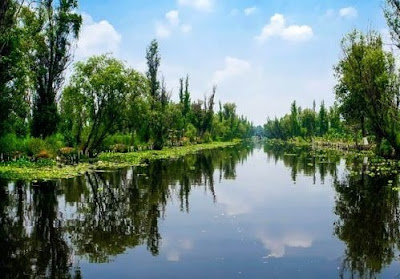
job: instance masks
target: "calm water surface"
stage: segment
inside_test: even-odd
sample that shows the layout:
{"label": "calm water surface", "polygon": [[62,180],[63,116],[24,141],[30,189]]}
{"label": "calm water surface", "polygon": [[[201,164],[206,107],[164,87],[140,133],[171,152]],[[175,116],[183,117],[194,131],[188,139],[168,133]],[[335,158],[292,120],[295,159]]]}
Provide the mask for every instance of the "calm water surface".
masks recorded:
{"label": "calm water surface", "polygon": [[400,242],[400,213],[399,194],[386,185],[391,178],[397,186],[398,177],[372,178],[366,175],[350,176],[346,168],[346,161],[340,157],[310,156],[299,151],[293,152],[256,147],[243,147],[209,151],[172,161],[154,161],[147,167],[133,168],[111,172],[95,172],[79,178],[53,182],[27,183],[0,180],[0,265],[2,278],[50,277],[57,278],[363,278],[400,278],[400,270],[398,246]]}

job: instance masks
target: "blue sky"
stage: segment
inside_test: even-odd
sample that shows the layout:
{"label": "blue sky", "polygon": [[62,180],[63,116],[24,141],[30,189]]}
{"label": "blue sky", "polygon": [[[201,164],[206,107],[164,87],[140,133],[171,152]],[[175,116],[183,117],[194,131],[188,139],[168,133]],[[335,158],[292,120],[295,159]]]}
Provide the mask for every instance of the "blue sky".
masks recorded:
{"label": "blue sky", "polygon": [[76,55],[77,60],[84,59],[91,55],[110,52],[140,71],[145,72],[145,50],[150,41],[155,38],[159,41],[162,63],[161,72],[175,100],[177,95],[179,78],[189,73],[191,80],[192,99],[201,99],[210,92],[213,84],[217,84],[217,99],[223,102],[236,102],[239,113],[245,115],[256,124],[263,124],[267,117],[281,116],[289,110],[291,101],[296,100],[302,107],[311,106],[314,100],[319,104],[322,100],[331,105],[334,101],[333,87],[335,83],[332,70],[334,65],[340,59],[340,41],[343,35],[355,28],[364,30],[375,29],[385,34],[387,29],[382,10],[384,4],[383,0],[360,0],[356,1],[332,0],[204,0],[159,0],[155,1],[141,0],[80,0],[80,10],[84,16],[84,24]]}

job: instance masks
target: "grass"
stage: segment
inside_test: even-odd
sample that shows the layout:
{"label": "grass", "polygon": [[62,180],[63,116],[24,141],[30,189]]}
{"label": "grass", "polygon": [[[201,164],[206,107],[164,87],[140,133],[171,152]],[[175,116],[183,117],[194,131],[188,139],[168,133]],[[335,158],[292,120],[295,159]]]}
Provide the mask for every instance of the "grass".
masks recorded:
{"label": "grass", "polygon": [[80,163],[74,166],[64,165],[59,165],[53,160],[46,159],[33,162],[23,159],[13,162],[9,162],[0,164],[0,177],[12,180],[49,180],[74,177],[79,176],[89,171],[105,169],[114,169],[133,166],[144,165],[151,160],[164,159],[176,159],[189,154],[193,154],[203,150],[230,147],[238,144],[240,142],[218,142],[180,147],[166,148],[159,151],[143,151],[127,153],[101,153],[97,158],[96,162],[92,163]]}

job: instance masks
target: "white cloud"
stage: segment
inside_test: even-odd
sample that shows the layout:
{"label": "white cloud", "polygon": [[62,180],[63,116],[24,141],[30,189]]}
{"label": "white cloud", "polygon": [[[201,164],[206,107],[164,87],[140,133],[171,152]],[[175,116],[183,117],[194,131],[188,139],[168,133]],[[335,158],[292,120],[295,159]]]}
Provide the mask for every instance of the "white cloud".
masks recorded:
{"label": "white cloud", "polygon": [[212,11],[213,7],[213,0],[178,0],[178,4],[182,6],[186,6],[191,7],[195,9],[200,11],[204,11],[208,12]]}
{"label": "white cloud", "polygon": [[354,18],[358,16],[358,11],[353,7],[346,7],[341,9],[340,8],[339,14],[341,17],[348,18]]}
{"label": "white cloud", "polygon": [[171,32],[167,26],[159,22],[157,22],[155,26],[156,32],[156,36],[159,38],[168,38],[170,36]]}
{"label": "white cloud", "polygon": [[179,25],[180,20],[179,17],[179,12],[176,10],[172,10],[168,12],[167,12],[165,16],[168,21],[172,26],[176,26]]}
{"label": "white cloud", "polygon": [[285,256],[286,249],[287,247],[300,248],[307,248],[311,247],[313,242],[311,237],[303,233],[290,233],[283,236],[277,237],[269,237],[268,235],[262,234],[258,235],[258,238],[262,241],[263,245],[269,252],[268,257],[276,258],[280,258]]}
{"label": "white cloud", "polygon": [[225,65],[223,69],[215,72],[214,75],[213,81],[214,83],[218,83],[233,77],[238,76],[248,71],[251,67],[250,62],[229,56],[225,58]]}
{"label": "white cloud", "polygon": [[254,7],[249,7],[245,9],[244,10],[244,14],[247,16],[249,16],[257,12],[257,7],[253,6]]}
{"label": "white cloud", "polygon": [[192,26],[189,24],[182,24],[181,27],[181,31],[185,33],[188,33],[192,31]]}
{"label": "white cloud", "polygon": [[260,42],[264,42],[271,37],[279,37],[285,40],[290,41],[296,41],[298,42],[303,41],[307,41],[313,37],[313,31],[311,27],[307,25],[294,25],[286,26],[285,17],[281,14],[276,14],[270,18],[270,22],[266,25],[263,28],[260,35],[255,38]]}
{"label": "white cloud", "polygon": [[115,53],[118,52],[121,41],[121,36],[115,29],[112,24],[105,20],[102,20],[96,23],[91,16],[87,14],[82,14],[83,20],[83,24],[76,50],[77,59],[83,59],[93,55],[97,55],[102,54],[107,52],[111,52]]}
{"label": "white cloud", "polygon": [[192,27],[191,25],[186,23],[180,24],[179,11],[177,10],[171,10],[165,14],[165,20],[156,22],[155,27],[156,36],[159,38],[166,38],[170,37],[172,33],[178,29],[180,29],[180,31],[184,33],[188,33],[192,31]]}

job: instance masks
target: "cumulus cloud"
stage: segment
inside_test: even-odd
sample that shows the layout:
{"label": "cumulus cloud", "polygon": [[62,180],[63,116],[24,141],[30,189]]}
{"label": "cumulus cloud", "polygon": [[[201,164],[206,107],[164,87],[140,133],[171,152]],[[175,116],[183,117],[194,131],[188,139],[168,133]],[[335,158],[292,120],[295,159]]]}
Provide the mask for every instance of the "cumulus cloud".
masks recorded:
{"label": "cumulus cloud", "polygon": [[96,55],[108,52],[112,52],[114,53],[118,52],[121,41],[121,36],[115,29],[112,24],[105,20],[102,20],[96,23],[91,16],[87,14],[82,14],[83,19],[83,23],[82,28],[77,46],[76,54],[78,59],[83,59],[93,55]]}
{"label": "cumulus cloud", "polygon": [[244,14],[247,16],[249,16],[257,12],[257,7],[253,6],[254,7],[249,7],[245,9],[244,10]]}
{"label": "cumulus cloud", "polygon": [[155,27],[155,32],[157,37],[160,38],[168,38],[177,29],[184,33],[188,33],[192,31],[192,26],[189,24],[180,24],[179,10],[171,10],[165,14],[165,19],[161,21],[156,22]]}
{"label": "cumulus cloud", "polygon": [[218,83],[226,80],[240,75],[250,70],[251,66],[249,62],[248,61],[228,56],[228,57],[225,58],[225,65],[223,69],[219,70],[214,73],[213,82],[218,84]]}
{"label": "cumulus cloud", "polygon": [[313,31],[311,27],[307,25],[291,25],[287,26],[285,20],[284,16],[281,14],[276,14],[270,18],[270,22],[266,25],[263,28],[260,35],[255,38],[260,42],[264,42],[272,37],[279,37],[285,40],[289,41],[293,41],[297,42],[306,41],[313,37]]}
{"label": "cumulus cloud", "polygon": [[201,11],[205,11],[209,12],[212,11],[213,5],[213,0],[178,0],[178,4],[182,6],[187,6],[195,9]]}
{"label": "cumulus cloud", "polygon": [[354,18],[358,16],[358,11],[353,7],[346,7],[339,10],[339,14],[341,17],[348,18]]}
{"label": "cumulus cloud", "polygon": [[172,26],[176,26],[179,25],[180,20],[179,17],[179,12],[176,10],[172,10],[168,12],[167,12],[165,16],[168,21]]}

